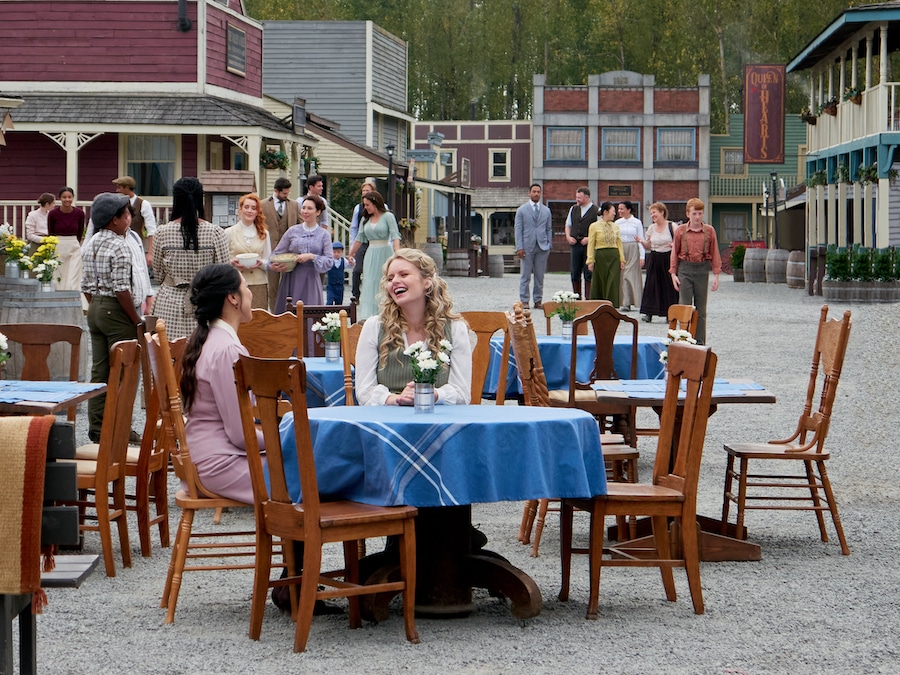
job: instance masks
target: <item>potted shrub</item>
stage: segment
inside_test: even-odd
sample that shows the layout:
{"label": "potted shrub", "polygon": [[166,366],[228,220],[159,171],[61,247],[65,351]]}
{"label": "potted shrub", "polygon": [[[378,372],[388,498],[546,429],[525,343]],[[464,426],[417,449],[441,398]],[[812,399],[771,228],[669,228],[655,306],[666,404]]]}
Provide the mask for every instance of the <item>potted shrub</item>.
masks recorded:
{"label": "potted shrub", "polygon": [[826,256],[826,266],[827,278],[823,284],[823,293],[826,300],[846,302],[900,302],[900,256],[893,248],[874,250],[862,247],[857,244],[850,249],[829,245]]}
{"label": "potted shrub", "polygon": [[815,125],[817,120],[817,116],[815,112],[811,111],[809,107],[805,107],[801,109],[799,116],[800,120],[810,125]]}
{"label": "potted shrub", "polygon": [[861,105],[861,93],[860,89],[854,87],[848,86],[845,90],[842,97],[844,101],[850,101],[857,105]]}
{"label": "potted shrub", "polygon": [[736,282],[744,282],[744,274],[743,265],[746,252],[746,247],[742,245],[737,245],[731,253],[730,258],[730,263],[732,268],[733,280]]}
{"label": "potted shrub", "polygon": [[819,108],[818,112],[827,114],[832,116],[836,116],[837,112],[837,108],[838,102],[837,96],[833,96],[829,99],[823,101]]}

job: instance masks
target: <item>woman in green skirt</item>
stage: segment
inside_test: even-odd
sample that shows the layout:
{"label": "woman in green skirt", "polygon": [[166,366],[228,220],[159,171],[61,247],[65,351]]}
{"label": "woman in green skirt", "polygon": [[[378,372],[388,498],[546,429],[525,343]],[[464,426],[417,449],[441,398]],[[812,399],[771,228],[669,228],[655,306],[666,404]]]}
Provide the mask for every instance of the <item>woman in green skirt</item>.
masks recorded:
{"label": "woman in green skirt", "polygon": [[592,271],[590,291],[590,300],[609,300],[615,308],[620,306],[621,298],[620,282],[625,263],[625,257],[618,227],[615,223],[617,212],[615,204],[607,201],[601,205],[599,220],[589,227],[587,257],[588,269]]}

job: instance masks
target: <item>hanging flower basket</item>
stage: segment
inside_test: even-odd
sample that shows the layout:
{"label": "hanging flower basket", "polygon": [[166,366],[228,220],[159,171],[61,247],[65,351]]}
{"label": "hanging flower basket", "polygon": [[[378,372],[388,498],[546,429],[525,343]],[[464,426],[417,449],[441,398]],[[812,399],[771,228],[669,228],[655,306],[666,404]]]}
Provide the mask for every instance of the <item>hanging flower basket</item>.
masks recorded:
{"label": "hanging flower basket", "polygon": [[282,150],[270,150],[268,149],[260,153],[260,166],[270,170],[279,169],[287,169],[288,165],[288,157]]}

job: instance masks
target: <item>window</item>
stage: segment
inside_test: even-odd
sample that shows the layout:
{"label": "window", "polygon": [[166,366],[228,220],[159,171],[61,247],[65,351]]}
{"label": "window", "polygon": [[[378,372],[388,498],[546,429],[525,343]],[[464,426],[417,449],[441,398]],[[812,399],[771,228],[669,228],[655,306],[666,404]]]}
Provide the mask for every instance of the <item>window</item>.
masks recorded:
{"label": "window", "polygon": [[227,28],[226,62],[228,72],[244,76],[246,71],[246,32],[229,24]]}
{"label": "window", "polygon": [[721,226],[723,237],[726,242],[739,241],[745,241],[750,239],[747,227],[747,214],[743,213],[723,213],[721,216]]}
{"label": "window", "polygon": [[511,153],[509,149],[495,149],[493,148],[489,150],[489,180],[496,182],[510,182],[510,157]]}
{"label": "window", "polygon": [[135,191],[140,195],[155,196],[171,196],[175,179],[176,159],[178,141],[176,136],[135,135],[126,137],[126,155],[125,159],[126,173],[134,178],[136,183]]}
{"label": "window", "polygon": [[636,128],[603,128],[602,133],[602,140],[601,157],[602,161],[619,161],[636,162],[640,161],[640,130]]}
{"label": "window", "polygon": [[548,127],[546,138],[546,157],[547,161],[580,162],[585,161],[585,129],[581,127]]}
{"label": "window", "polygon": [[692,128],[659,128],[657,132],[657,161],[688,162],[696,162],[696,130]]}
{"label": "window", "polygon": [[231,170],[240,171],[245,171],[249,169],[249,156],[240,148],[232,145],[231,150]]}
{"label": "window", "polygon": [[746,166],[743,161],[743,150],[738,148],[723,148],[721,156],[721,173],[725,175],[739,176],[743,176],[747,175]]}

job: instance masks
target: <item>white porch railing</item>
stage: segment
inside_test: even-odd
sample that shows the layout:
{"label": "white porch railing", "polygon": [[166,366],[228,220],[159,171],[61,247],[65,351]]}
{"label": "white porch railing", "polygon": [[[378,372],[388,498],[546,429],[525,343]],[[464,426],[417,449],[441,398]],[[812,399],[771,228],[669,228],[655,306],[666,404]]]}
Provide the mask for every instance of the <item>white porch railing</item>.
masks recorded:
{"label": "white porch railing", "polygon": [[334,210],[329,205],[328,212],[332,229],[332,236],[334,241],[341,241],[349,253],[350,237],[350,221],[342,215]]}
{"label": "white porch railing", "polygon": [[810,153],[839,145],[843,143],[889,131],[900,131],[900,82],[885,82],[862,92],[862,104],[856,104],[851,101],[839,101],[836,117],[823,112],[817,118],[815,126],[811,127],[809,136],[810,142],[808,150]]}
{"label": "white porch railing", "polygon": [[[24,223],[29,213],[37,207],[37,201],[5,200],[0,200],[0,223],[7,223],[13,227],[17,237],[24,238]],[[166,224],[169,220],[170,207],[153,207],[158,224]],[[75,205],[83,209],[88,219],[90,216],[90,202],[76,201]]]}

